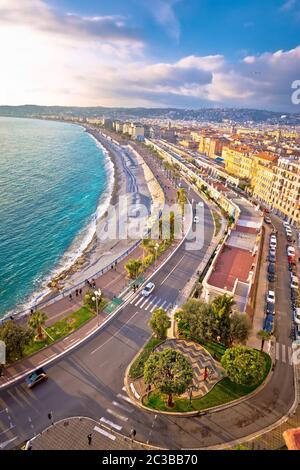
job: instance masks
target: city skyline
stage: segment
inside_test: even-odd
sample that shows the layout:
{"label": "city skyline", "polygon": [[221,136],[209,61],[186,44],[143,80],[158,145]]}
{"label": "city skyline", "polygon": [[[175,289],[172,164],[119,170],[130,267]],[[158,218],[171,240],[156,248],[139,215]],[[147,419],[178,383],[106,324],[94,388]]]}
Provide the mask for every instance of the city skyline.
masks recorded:
{"label": "city skyline", "polygon": [[151,107],[165,107],[170,106],[188,108],[213,107],[234,107],[264,109],[286,112],[299,112],[299,107],[291,102],[292,82],[300,79],[300,42],[298,36],[300,17],[300,2],[296,0],[267,1],[262,5],[257,2],[227,2],[226,6],[219,1],[167,0],[153,0],[150,7],[143,1],[131,0],[125,3],[117,0],[109,4],[91,0],[84,2],[65,0],[31,0],[24,2],[17,0],[0,0],[1,45],[2,67],[0,104],[7,105],[35,104],[48,105]]}

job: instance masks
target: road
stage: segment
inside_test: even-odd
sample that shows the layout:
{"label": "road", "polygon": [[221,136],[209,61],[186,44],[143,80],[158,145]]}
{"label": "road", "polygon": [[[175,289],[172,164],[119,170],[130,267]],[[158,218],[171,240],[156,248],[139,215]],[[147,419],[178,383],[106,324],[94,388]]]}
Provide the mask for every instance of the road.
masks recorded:
{"label": "road", "polygon": [[[154,306],[168,306],[175,303],[180,291],[196,270],[205,254],[213,235],[214,226],[209,209],[205,204],[205,242],[203,248],[197,252],[186,251],[184,243],[168,263],[154,277],[156,289],[148,300],[141,300],[138,294],[98,335],[56,364],[48,369],[49,378],[48,382],[29,392],[22,383],[1,393],[0,406],[0,442],[6,449],[31,437],[50,424],[47,417],[48,412],[52,410],[55,421],[66,417],[82,415],[99,420],[103,418],[111,423],[111,427],[118,426],[127,436],[132,428],[136,429],[138,440],[166,448],[176,449],[185,448],[202,448],[221,444],[247,436],[275,422],[288,411],[292,404],[294,395],[294,389],[292,368],[288,361],[280,355],[270,381],[258,395],[229,409],[192,418],[182,418],[156,414],[138,409],[131,403],[124,390],[123,380],[126,368],[137,352],[150,336],[150,331],[147,324]],[[291,324],[290,312],[288,304],[287,264],[285,255],[285,244],[279,222],[274,222],[279,231],[278,250],[279,273],[278,280],[277,325],[280,345],[290,346],[291,341],[289,337]],[[198,201],[200,197],[191,191],[191,197]]]}

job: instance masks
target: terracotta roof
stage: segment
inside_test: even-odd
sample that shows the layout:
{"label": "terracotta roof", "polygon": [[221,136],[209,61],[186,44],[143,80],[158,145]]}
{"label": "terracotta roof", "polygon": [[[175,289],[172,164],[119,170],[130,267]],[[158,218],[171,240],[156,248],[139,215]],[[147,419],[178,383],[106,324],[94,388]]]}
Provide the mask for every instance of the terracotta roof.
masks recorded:
{"label": "terracotta roof", "polygon": [[284,432],[283,435],[284,439],[289,450],[300,450],[300,428],[295,428],[297,429],[291,429]]}

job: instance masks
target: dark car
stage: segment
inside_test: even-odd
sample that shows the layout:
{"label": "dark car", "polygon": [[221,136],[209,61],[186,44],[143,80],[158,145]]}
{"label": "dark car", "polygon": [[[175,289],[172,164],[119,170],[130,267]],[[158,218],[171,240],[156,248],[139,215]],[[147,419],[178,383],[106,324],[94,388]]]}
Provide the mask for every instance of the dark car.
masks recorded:
{"label": "dark car", "polygon": [[268,259],[270,263],[275,263],[276,259],[276,258],[273,254],[269,254],[269,255]]}
{"label": "dark car", "polygon": [[41,367],[30,374],[25,380],[28,388],[32,388],[39,383],[40,383],[48,379],[48,377],[44,370]]}
{"label": "dark car", "polygon": [[268,302],[266,306],[266,315],[275,315],[275,304],[270,302]]}
{"label": "dark car", "polygon": [[275,265],[274,263],[270,263],[268,267],[268,273],[273,274],[275,274],[276,270]]}
{"label": "dark car", "polygon": [[268,276],[268,281],[272,283],[274,283],[276,279],[276,275],[273,273],[269,273]]}
{"label": "dark car", "polygon": [[267,316],[265,320],[264,327],[264,331],[268,332],[269,333],[273,333],[274,329],[274,320],[273,315],[267,315]]}

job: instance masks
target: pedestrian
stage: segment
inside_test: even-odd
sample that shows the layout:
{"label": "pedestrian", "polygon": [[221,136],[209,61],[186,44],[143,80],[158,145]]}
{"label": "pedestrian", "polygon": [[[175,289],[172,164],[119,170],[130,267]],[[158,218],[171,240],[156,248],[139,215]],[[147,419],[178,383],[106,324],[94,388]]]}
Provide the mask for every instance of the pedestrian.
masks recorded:
{"label": "pedestrian", "polygon": [[87,438],[88,440],[88,445],[90,446],[92,442],[92,434],[90,434],[92,433],[88,434]]}
{"label": "pedestrian", "polygon": [[70,292],[69,296],[69,300],[72,301],[72,294]]}
{"label": "pedestrian", "polygon": [[78,295],[78,289],[76,289],[75,294],[77,298]]}
{"label": "pedestrian", "polygon": [[30,313],[33,314],[34,312],[33,308],[31,308]]}
{"label": "pedestrian", "polygon": [[82,294],[82,289],[80,287],[79,291],[80,297]]}
{"label": "pedestrian", "polygon": [[96,288],[96,281],[94,280],[93,279],[92,284],[93,288]]}

